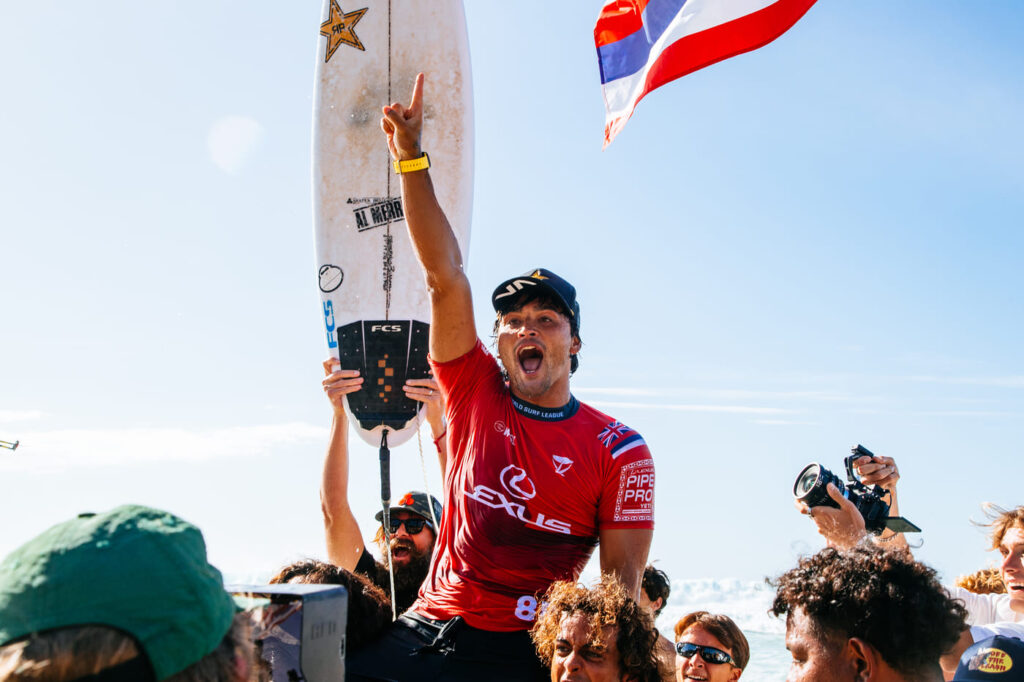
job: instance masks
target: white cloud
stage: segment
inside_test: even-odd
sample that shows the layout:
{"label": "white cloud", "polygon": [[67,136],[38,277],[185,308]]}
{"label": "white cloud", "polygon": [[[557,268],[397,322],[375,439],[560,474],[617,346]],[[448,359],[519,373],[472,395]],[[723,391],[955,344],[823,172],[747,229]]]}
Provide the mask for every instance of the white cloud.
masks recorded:
{"label": "white cloud", "polygon": [[796,410],[768,407],[729,405],[699,404],[651,403],[616,401],[587,401],[587,404],[601,408],[631,408],[651,410],[663,410],[689,412],[752,414],[794,414]]}
{"label": "white cloud", "polygon": [[809,390],[805,391],[773,391],[742,389],[687,388],[663,389],[656,389],[629,387],[573,387],[573,393],[580,396],[597,395],[628,397],[649,397],[692,396],[705,399],[728,400],[814,400],[838,402],[845,401],[862,400],[867,398],[857,398],[838,392]]}
{"label": "white cloud", "polygon": [[45,413],[39,410],[8,410],[0,409],[0,423],[9,423],[21,421],[35,420],[43,417]]}
{"label": "white cloud", "polygon": [[250,117],[230,115],[221,118],[212,125],[207,137],[207,146],[212,162],[227,174],[235,174],[241,169],[262,140],[264,133],[262,126]]}
{"label": "white cloud", "polygon": [[980,411],[958,410],[936,410],[932,411],[921,411],[911,412],[912,415],[926,417],[976,417],[980,418],[997,417],[1015,417],[1020,416],[1016,413],[1003,411]]}
{"label": "white cloud", "polygon": [[910,381],[926,383],[938,383],[956,385],[971,385],[1010,388],[1024,388],[1024,376],[1011,376],[973,377],[949,377],[927,376],[917,376],[907,377]]}
{"label": "white cloud", "polygon": [[667,394],[667,391],[662,389],[639,388],[619,387],[573,387],[572,393],[579,395],[591,395],[595,394],[623,396],[655,396]]}
{"label": "white cloud", "polygon": [[328,435],[326,427],[292,423],[199,430],[164,428],[100,429],[71,429],[20,434],[21,444],[17,452],[0,459],[0,469],[41,471],[64,470],[73,468],[173,460],[203,460],[226,457],[249,457],[267,454],[280,447],[303,442],[325,443]]}

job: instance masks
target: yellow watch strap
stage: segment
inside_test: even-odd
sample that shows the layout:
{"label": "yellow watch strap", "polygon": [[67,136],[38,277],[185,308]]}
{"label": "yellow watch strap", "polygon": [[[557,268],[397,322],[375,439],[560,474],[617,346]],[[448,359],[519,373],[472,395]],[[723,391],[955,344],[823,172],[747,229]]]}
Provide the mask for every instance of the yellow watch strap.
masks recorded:
{"label": "yellow watch strap", "polygon": [[401,174],[428,169],[430,166],[429,155],[425,151],[421,156],[414,159],[398,161],[394,159],[393,164],[396,174]]}

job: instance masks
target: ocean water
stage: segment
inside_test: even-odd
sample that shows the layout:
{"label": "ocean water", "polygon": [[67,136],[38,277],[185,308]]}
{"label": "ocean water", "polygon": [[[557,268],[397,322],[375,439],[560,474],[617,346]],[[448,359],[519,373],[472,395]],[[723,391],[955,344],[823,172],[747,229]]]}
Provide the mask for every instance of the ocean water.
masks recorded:
{"label": "ocean water", "polygon": [[784,642],[785,622],[767,613],[775,592],[762,581],[744,581],[729,579],[673,580],[668,603],[657,621],[658,628],[668,639],[673,639],[675,623],[689,612],[701,610],[727,615],[734,620],[747,637],[751,650],[751,660],[741,678],[742,682],[781,682],[786,679],[790,658]]}

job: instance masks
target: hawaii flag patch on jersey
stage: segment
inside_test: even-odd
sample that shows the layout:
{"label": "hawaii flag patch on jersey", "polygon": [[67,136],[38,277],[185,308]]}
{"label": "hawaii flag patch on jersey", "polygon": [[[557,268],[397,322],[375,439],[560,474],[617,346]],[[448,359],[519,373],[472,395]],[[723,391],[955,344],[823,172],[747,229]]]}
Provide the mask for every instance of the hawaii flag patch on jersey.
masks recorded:
{"label": "hawaii flag patch on jersey", "polygon": [[629,427],[615,420],[606,426],[599,434],[598,438],[604,446],[610,449],[613,459],[637,447],[646,445],[641,435]]}

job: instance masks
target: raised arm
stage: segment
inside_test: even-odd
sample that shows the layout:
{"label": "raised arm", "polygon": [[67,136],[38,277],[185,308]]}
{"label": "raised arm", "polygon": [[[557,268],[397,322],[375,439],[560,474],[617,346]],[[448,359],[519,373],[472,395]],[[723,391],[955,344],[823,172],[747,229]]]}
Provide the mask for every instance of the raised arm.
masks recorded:
{"label": "raised arm", "polygon": [[[442,362],[454,359],[471,350],[477,339],[473,313],[470,286],[464,271],[460,249],[446,216],[438,203],[428,170],[401,173],[403,209],[413,247],[423,268],[431,305],[430,354],[435,361]],[[422,154],[420,143],[423,120],[424,74],[417,75],[409,107],[405,107],[397,102],[383,108],[382,126],[393,160],[404,161],[419,158]]]}
{"label": "raised arm", "polygon": [[349,462],[348,441],[348,421],[343,402],[344,395],[360,389],[363,381],[356,370],[336,370],[340,363],[332,358],[323,363],[326,376],[322,384],[333,410],[330,438],[323,469],[321,491],[321,502],[329,563],[351,571],[355,569],[365,545],[359,526],[349,504],[348,493]]}
{"label": "raised arm", "polygon": [[654,530],[638,529],[608,529],[602,528],[599,532],[599,553],[601,573],[615,573],[628,592],[635,600],[638,596]]}
{"label": "raised arm", "polygon": [[[864,518],[856,507],[840,493],[831,482],[826,490],[838,508],[825,506],[809,507],[804,502],[796,501],[797,510],[811,517],[819,532],[826,540],[829,546],[841,549],[849,548],[869,537],[873,543],[890,548],[898,548],[910,551],[904,535],[887,529],[879,536],[869,535],[866,530]],[[879,485],[889,493],[891,505],[889,512],[891,516],[899,515],[896,491],[899,474],[893,458],[876,456],[860,458],[853,463],[856,473],[865,484]]]}

